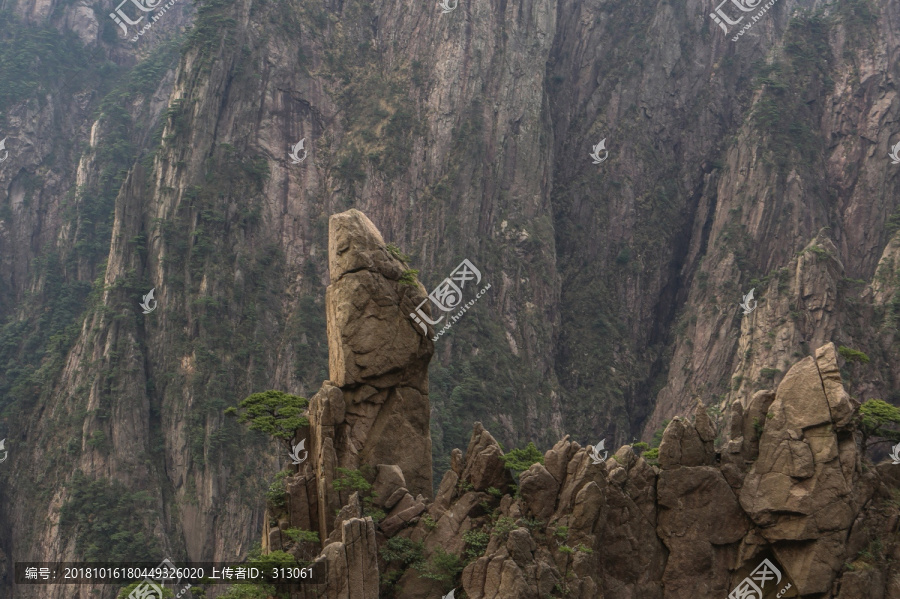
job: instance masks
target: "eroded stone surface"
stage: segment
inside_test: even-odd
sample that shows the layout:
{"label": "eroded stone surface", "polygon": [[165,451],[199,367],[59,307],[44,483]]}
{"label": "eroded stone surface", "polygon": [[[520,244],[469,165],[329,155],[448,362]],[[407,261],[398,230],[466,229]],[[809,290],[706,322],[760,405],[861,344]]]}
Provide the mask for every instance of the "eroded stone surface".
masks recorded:
{"label": "eroded stone surface", "polygon": [[[674,418],[664,432],[656,468],[625,445],[603,462],[595,463],[585,448],[565,437],[544,454],[544,464],[534,464],[519,476],[517,497],[511,494],[513,479],[503,463],[501,446],[479,422],[475,424],[465,453],[455,448],[433,503],[428,501],[430,470],[411,447],[428,448],[427,389],[412,384],[399,371],[426,373],[415,350],[399,369],[385,367],[371,355],[359,360],[354,352],[383,351],[366,341],[368,324],[350,325],[340,350],[344,386],[327,380],[310,405],[311,460],[287,484],[291,503],[318,500],[281,516],[265,530],[270,549],[283,541],[283,530],[298,522],[310,523],[339,511],[319,558],[328,568],[327,580],[304,589],[304,598],[351,599],[377,596],[379,574],[394,580],[393,595],[407,599],[439,599],[456,586],[473,599],[539,599],[560,594],[579,599],[685,599],[725,597],[767,556],[783,570],[783,578],[804,596],[840,599],[865,596],[900,599],[900,576],[885,571],[842,573],[843,565],[868,547],[874,534],[891,535],[900,521],[900,510],[888,503],[891,486],[900,488],[900,476],[882,466],[864,475],[852,428],[856,405],[842,388],[834,346],[828,343],[787,371],[776,391],[758,391],[744,404],[735,401],[719,452],[714,448],[716,428],[702,409],[693,420]],[[338,230],[364,238],[345,245],[333,268],[350,290],[391,288],[392,264],[380,251],[379,238],[357,216],[350,215]],[[377,548],[395,537],[421,550],[420,566],[448,559],[444,553],[472,558],[456,579],[437,584],[418,569],[380,560]],[[352,468],[369,465],[376,495],[373,504],[388,512],[378,526],[364,515],[358,496],[332,490],[337,467]],[[345,303],[335,323],[354,323],[348,312],[354,304],[369,311],[369,301]],[[377,286],[351,284],[363,272],[383,279]],[[900,558],[900,544],[885,549]]]}

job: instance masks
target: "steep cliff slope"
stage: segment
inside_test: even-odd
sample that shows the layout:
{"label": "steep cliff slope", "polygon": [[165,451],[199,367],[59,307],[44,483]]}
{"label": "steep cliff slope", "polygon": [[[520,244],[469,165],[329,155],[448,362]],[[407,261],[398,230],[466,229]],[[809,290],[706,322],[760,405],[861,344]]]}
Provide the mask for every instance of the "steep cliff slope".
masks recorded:
{"label": "steep cliff slope", "polygon": [[[439,599],[459,586],[468,599],[545,599],[552,596],[585,599],[700,599],[722,597],[805,597],[849,599],[900,597],[900,576],[894,566],[900,553],[900,466],[886,462],[875,468],[860,450],[857,407],[842,385],[835,346],[829,342],[792,366],[776,390],[757,391],[745,408],[736,400],[722,440],[704,410],[692,421],[677,417],[665,428],[656,463],[651,465],[632,445],[623,446],[611,457],[599,447],[582,447],[567,436],[549,450],[515,466],[522,471],[514,486],[509,457],[481,423],[476,423],[464,456],[457,448],[433,502],[419,492],[422,466],[410,458],[415,455],[370,434],[391,421],[408,448],[424,442],[415,425],[428,397],[409,392],[401,381],[418,379],[428,356],[415,348],[430,347],[428,337],[396,313],[424,289],[413,287],[407,296],[396,283],[397,264],[378,235],[357,210],[332,217],[330,253],[333,283],[328,293],[329,328],[332,379],[341,381],[341,388],[327,381],[311,401],[309,431],[315,450],[311,458],[286,475],[283,496],[269,502],[263,548],[286,551],[307,560],[318,546],[296,532],[317,530],[323,551],[314,559],[318,580],[303,587],[299,597]],[[348,493],[347,480],[356,480],[354,494]],[[346,378],[348,371],[367,374]]]}
{"label": "steep cliff slope", "polygon": [[[7,438],[11,458],[0,467],[0,550],[10,559],[178,555],[197,560],[243,556],[264,524],[259,494],[284,456],[224,418],[222,409],[254,391],[275,387],[310,396],[327,376],[324,300],[328,215],[353,207],[364,210],[432,291],[466,258],[492,287],[436,344],[429,374],[433,454],[442,472],[453,447],[466,445],[472,421],[481,421],[509,448],[532,440],[547,448],[567,433],[582,441],[645,439],[667,419],[710,404],[722,413],[779,383],[790,365],[828,342],[863,351],[870,362],[844,364],[844,381],[853,397],[898,400],[900,192],[888,148],[898,142],[897,3],[858,0],[833,3],[780,0],[735,42],[708,15],[716,7],[698,2],[553,1],[461,3],[449,13],[430,3],[211,1],[165,13],[137,43],[121,38],[109,6],[21,1],[1,23],[0,108],[10,157],[0,165],[0,438]],[[744,317],[737,303],[753,287],[760,307]],[[141,533],[155,542],[110,543],[110,529],[132,539]],[[152,288],[159,307],[145,315],[139,304]],[[100,506],[111,528],[95,527],[90,506]],[[602,138],[609,152],[598,165],[589,155]],[[302,139],[306,143],[296,162],[288,153]]]}

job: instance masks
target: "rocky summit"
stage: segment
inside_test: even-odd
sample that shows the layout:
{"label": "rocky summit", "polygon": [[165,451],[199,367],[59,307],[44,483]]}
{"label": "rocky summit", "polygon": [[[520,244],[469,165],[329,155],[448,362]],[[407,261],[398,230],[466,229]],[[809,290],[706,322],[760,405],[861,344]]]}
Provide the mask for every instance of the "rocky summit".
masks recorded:
{"label": "rocky summit", "polygon": [[[266,550],[284,550],[316,564],[324,579],[303,587],[302,598],[346,599],[466,597],[470,599],[661,599],[805,597],[844,599],[890,599],[900,597],[900,574],[890,563],[900,558],[900,475],[889,462],[875,467],[860,450],[858,406],[843,387],[835,346],[829,342],[791,367],[775,390],[760,390],[745,404],[734,402],[720,432],[703,409],[692,418],[674,417],[663,432],[657,458],[626,444],[610,455],[565,438],[517,472],[492,434],[476,422],[465,452],[456,449],[432,500],[430,490],[427,380],[424,373],[433,347],[407,314],[424,296],[422,286],[397,284],[403,263],[391,257],[377,230],[362,213],[352,210],[331,217],[329,255],[333,275],[327,305],[331,374],[310,405],[310,434],[315,444],[314,458],[287,478],[290,500],[284,508],[269,506],[266,519],[279,522],[263,535]],[[336,467],[364,467],[367,483],[351,494],[335,489]],[[315,527],[318,512],[321,544],[289,541],[281,529]]]}
{"label": "rocky summit", "polygon": [[[733,599],[897,599],[896,512],[900,441],[900,1],[879,0],[6,0],[0,13],[0,599],[137,599],[143,577],[62,584],[18,576],[17,563],[224,564],[317,562],[316,580],[293,592],[345,598],[597,597]],[[290,589],[194,580],[192,589],[166,588],[161,599],[289,599]]]}

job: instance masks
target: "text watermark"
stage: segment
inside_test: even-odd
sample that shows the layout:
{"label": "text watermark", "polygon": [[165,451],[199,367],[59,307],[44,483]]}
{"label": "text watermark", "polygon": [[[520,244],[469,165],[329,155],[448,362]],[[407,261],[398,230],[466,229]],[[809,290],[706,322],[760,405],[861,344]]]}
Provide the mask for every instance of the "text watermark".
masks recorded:
{"label": "text watermark", "polygon": [[[416,312],[409,315],[418,324],[427,335],[428,331],[426,323],[433,325],[440,323],[447,315],[446,313],[436,320],[431,319],[422,308],[424,304],[430,300],[432,304],[442,311],[448,313],[459,307],[462,301],[465,287],[467,283],[479,284],[482,277],[481,273],[468,259],[464,259],[454,270],[449,277],[444,279],[416,308]],[[451,315],[446,325],[431,339],[435,341],[449,329],[492,285],[489,284],[481,290],[455,315]]]}

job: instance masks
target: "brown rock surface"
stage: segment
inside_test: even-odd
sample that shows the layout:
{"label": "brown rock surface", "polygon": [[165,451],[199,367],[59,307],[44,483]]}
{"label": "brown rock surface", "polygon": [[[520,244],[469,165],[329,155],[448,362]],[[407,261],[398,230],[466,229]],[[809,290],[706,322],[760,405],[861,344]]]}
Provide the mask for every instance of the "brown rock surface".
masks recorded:
{"label": "brown rock surface", "polygon": [[759,452],[759,445],[760,435],[758,431],[764,429],[767,424],[770,407],[775,398],[775,392],[770,390],[763,390],[755,393],[751,398],[743,413],[741,436],[742,442],[742,457],[747,463],[757,459]]}
{"label": "brown rock surface", "polygon": [[738,544],[750,528],[750,521],[744,514],[736,496],[718,468],[707,466],[664,470],[660,474],[657,490],[659,506],[658,534],[670,552],[663,579],[667,592],[675,596],[685,596],[693,590],[700,596],[728,595],[729,567],[734,560]]}
{"label": "brown rock surface", "polygon": [[544,465],[547,470],[556,480],[561,485],[565,480],[567,465],[574,455],[578,448],[577,444],[571,442],[567,434],[563,439],[558,442],[549,450],[545,454]]}
{"label": "brown rock surface", "polygon": [[[704,441],[693,424],[676,416],[668,425],[663,435],[659,450],[659,462],[661,468],[668,469],[680,466],[702,466],[712,463],[714,452],[711,441]],[[705,428],[703,433],[708,434]]]}
{"label": "brown rock surface", "polygon": [[394,503],[387,505],[396,491],[400,489],[406,489],[406,482],[401,468],[395,465],[379,464],[377,467],[377,473],[373,487],[374,498],[373,502],[377,505],[389,508],[393,507]]}
{"label": "brown rock surface", "polygon": [[410,319],[409,315],[425,297],[424,287],[399,285],[398,281],[403,270],[403,264],[387,252],[385,243],[377,229],[363,213],[353,209],[333,216],[329,220],[329,261],[331,282],[326,291],[326,310],[329,346],[329,366],[330,378],[336,386],[370,385],[380,390],[395,387],[411,387],[427,394],[427,365],[433,352],[433,344]]}
{"label": "brown rock surface", "polygon": [[[758,391],[745,404],[733,402],[726,437],[715,450],[716,428],[702,409],[693,421],[675,417],[663,433],[657,469],[625,445],[604,462],[594,463],[585,447],[564,438],[544,454],[544,464],[536,463],[520,474],[517,497],[509,494],[513,480],[503,463],[500,445],[480,423],[475,423],[465,455],[456,449],[433,502],[413,487],[424,479],[419,466],[380,441],[396,437],[393,431],[415,429],[424,440],[428,421],[414,418],[393,424],[391,406],[407,398],[424,408],[428,399],[412,386],[378,387],[390,378],[372,369],[347,367],[348,376],[369,376],[368,380],[341,387],[326,381],[310,406],[313,459],[288,481],[287,495],[292,507],[266,529],[269,549],[284,545],[297,555],[298,548],[284,543],[282,530],[296,523],[308,523],[339,511],[318,561],[327,567],[327,579],[304,590],[304,598],[353,599],[378,596],[380,566],[392,584],[381,588],[382,596],[400,599],[437,599],[460,587],[470,599],[540,599],[561,596],[583,599],[720,599],[728,596],[767,556],[795,592],[818,599],[873,597],[900,599],[900,577],[881,566],[842,573],[844,563],[880,551],[900,558],[900,510],[891,493],[900,494],[900,477],[885,464],[864,474],[852,427],[856,406],[842,387],[833,344],[827,344],[789,370],[775,391]],[[379,525],[364,517],[359,495],[333,492],[332,481],[338,467],[369,467],[377,505],[389,513]],[[361,252],[361,257],[341,256],[336,267],[347,278],[358,267],[391,272],[364,222],[351,218],[339,227],[368,238],[348,244],[344,252]],[[318,505],[301,505],[317,493]],[[386,555],[377,551],[392,542]]]}
{"label": "brown rock surface", "polygon": [[[769,410],[772,414],[759,441],[759,457],[746,476],[740,497],[742,507],[760,528],[761,535],[774,544],[774,551],[791,575],[801,593],[819,593],[827,591],[841,565],[838,556],[843,554],[844,540],[859,509],[858,501],[853,495],[853,488],[859,477],[855,442],[844,443],[844,456],[838,447],[843,443],[839,427],[848,423],[853,411],[849,399],[837,389],[840,379],[833,367],[836,358],[833,343],[817,350],[815,358],[807,357],[792,367],[780,384]],[[825,388],[820,364],[832,382]],[[809,541],[802,545],[780,544],[776,541]]]}
{"label": "brown rock surface", "polygon": [[480,422],[475,422],[473,434],[466,452],[466,462],[460,479],[470,482],[476,491],[485,491],[491,487],[505,492],[512,480],[508,470],[500,458],[502,451],[499,445],[490,433],[484,429]]}
{"label": "brown rock surface", "polygon": [[352,518],[342,523],[341,532],[341,541],[331,543],[325,547],[321,556],[316,560],[326,573],[326,581],[317,588],[301,587],[308,597],[323,596],[318,593],[324,590],[324,596],[330,599],[379,599],[379,578],[375,529],[372,518]]}
{"label": "brown rock surface", "polygon": [[834,425],[839,428],[844,427],[850,422],[854,412],[854,402],[843,386],[837,362],[837,356],[833,342],[829,343],[817,349],[815,353],[817,366]]}
{"label": "brown rock surface", "polygon": [[547,519],[554,511],[560,485],[542,464],[536,463],[520,475],[519,490],[524,503],[526,513],[540,519]]}
{"label": "brown rock surface", "polygon": [[432,487],[427,368],[433,349],[432,342],[409,320],[409,314],[425,296],[424,287],[398,284],[404,265],[389,253],[380,234],[364,214],[355,209],[331,217],[329,232],[329,262],[332,281],[326,292],[330,378],[311,399],[309,412],[313,463],[317,476],[319,526],[321,538],[327,538],[333,527],[326,515],[335,513],[349,498],[347,492],[336,493],[332,485],[338,467],[375,473],[376,501],[386,502],[397,488],[404,487],[414,495],[431,496]]}
{"label": "brown rock surface", "polygon": [[[66,288],[80,289],[102,274],[104,309],[88,317],[68,359],[55,359],[40,367],[43,381],[58,381],[13,428],[27,434],[36,454],[10,477],[4,519],[13,546],[26,546],[32,559],[64,559],[71,543],[53,516],[61,500],[25,502],[30,465],[55,463],[40,452],[99,424],[113,446],[64,455],[50,487],[62,488],[72,470],[118,479],[131,489],[156,479],[168,484],[160,521],[167,547],[186,546],[192,558],[232,559],[251,535],[243,496],[224,482],[233,471],[228,459],[199,464],[190,445],[195,409],[207,400],[197,383],[217,368],[181,373],[177,363],[193,359],[172,342],[223,316],[234,322],[263,305],[250,293],[269,286],[277,295],[253,336],[264,341],[263,355],[231,360],[225,338],[222,365],[240,391],[262,365],[280,385],[297,385],[291,363],[296,345],[282,325],[311,280],[321,277],[318,217],[340,205],[365,205],[435,267],[445,255],[477,250],[505,283],[495,302],[495,343],[508,335],[526,369],[548,377],[544,388],[516,389],[516,433],[524,423],[555,441],[563,421],[581,438],[612,421],[621,440],[630,417],[653,409],[653,378],[660,374],[666,386],[656,402],[660,419],[681,412],[680,406],[730,390],[741,374],[740,398],[753,392],[761,366],[784,370],[793,353],[834,338],[868,351],[878,363],[854,373],[856,397],[888,397],[900,378],[892,305],[897,287],[897,236],[888,225],[897,208],[897,170],[886,157],[897,136],[897,3],[882,0],[861,13],[794,14],[797,2],[780,4],[735,45],[708,18],[712,6],[693,3],[538,2],[516,12],[505,4],[465,3],[451,15],[439,15],[433,2],[378,6],[322,3],[322,10],[295,15],[242,0],[224,7],[229,43],[188,47],[175,72],[162,67],[158,91],[125,103],[127,134],[104,118],[90,126],[102,96],[86,70],[62,96],[42,85],[4,108],[13,151],[5,165],[0,302],[9,325],[33,304],[39,317],[56,297],[41,253],[57,247]],[[148,44],[113,48],[105,15],[94,15],[86,3],[16,2],[22,26],[49,26],[110,52],[109,58],[124,69],[149,53]],[[143,150],[152,127],[181,105],[145,162],[120,151],[128,186],[108,188],[106,148]],[[122,285],[131,275],[159,284],[160,310],[147,319],[127,317]],[[756,314],[736,318],[739,290],[752,277],[770,281]],[[143,39],[157,41],[189,24],[195,12],[181,2]],[[255,262],[271,249],[286,274],[253,285]],[[611,125],[611,160],[593,169],[585,152]],[[287,165],[285,148],[307,135],[311,157],[302,165]],[[165,460],[146,453],[159,439],[149,414],[159,413],[165,435]],[[269,176],[247,178],[234,160],[258,160]],[[584,376],[607,382],[599,396],[582,392]],[[757,86],[754,63],[762,58],[775,74]],[[693,319],[683,333],[671,334],[678,310]],[[210,418],[201,434],[218,440],[224,431]],[[858,300],[842,278],[866,279]],[[285,43],[268,23],[290,21]],[[50,170],[57,139],[72,140]],[[206,295],[222,299],[220,311],[197,304]],[[98,197],[108,197],[103,221],[93,218]],[[515,411],[495,401],[488,418]],[[100,421],[114,388],[112,417]],[[42,355],[26,344],[11,354]],[[49,372],[52,362],[69,363],[64,372]],[[826,225],[829,237],[807,244]],[[596,321],[586,311],[606,306]],[[455,345],[447,359],[464,358]]]}

